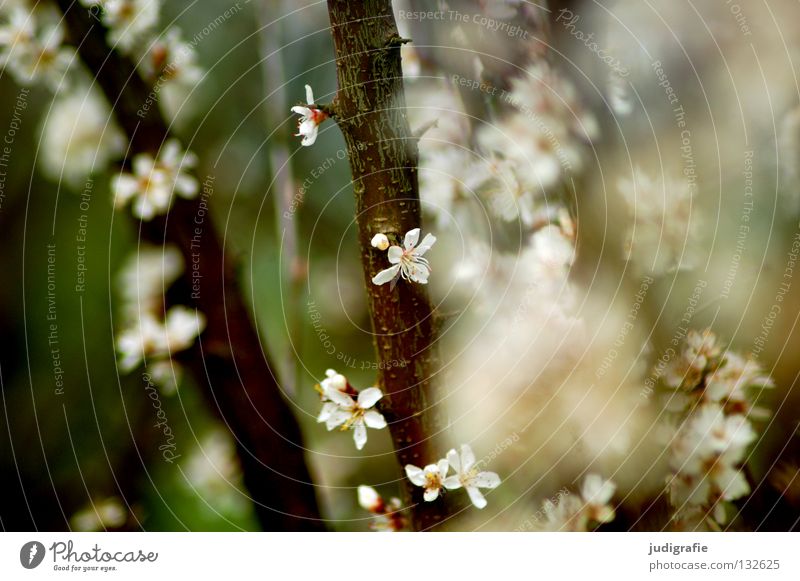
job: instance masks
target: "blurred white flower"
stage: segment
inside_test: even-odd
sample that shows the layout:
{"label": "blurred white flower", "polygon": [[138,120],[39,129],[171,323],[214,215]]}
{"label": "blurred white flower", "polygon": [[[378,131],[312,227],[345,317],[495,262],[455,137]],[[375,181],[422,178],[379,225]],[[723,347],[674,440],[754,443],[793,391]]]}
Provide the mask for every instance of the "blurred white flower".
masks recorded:
{"label": "blurred white flower", "polygon": [[463,487],[467,492],[474,506],[482,510],[488,503],[480,489],[493,489],[500,485],[501,481],[497,473],[478,470],[474,453],[468,445],[462,445],[460,456],[454,448],[447,453],[447,461],[457,474],[446,478],[442,484],[449,490],[455,490]]}
{"label": "blurred white flower", "polygon": [[74,52],[69,48],[62,46],[64,32],[57,17],[47,18],[48,14],[44,14],[45,18],[39,18],[40,12],[35,13],[25,7],[16,5],[9,8],[3,6],[0,15],[7,22],[0,26],[0,65],[8,70],[16,80],[23,84],[42,82],[55,91],[67,85],[65,76],[75,57]]}
{"label": "blurred white flower", "polygon": [[167,358],[178,352],[188,349],[194,342],[197,336],[204,330],[206,321],[203,314],[182,306],[175,306],[169,310],[163,323],[158,321],[152,314],[145,314],[139,318],[137,324],[123,331],[118,338],[117,345],[121,357],[120,366],[125,373],[132,370],[147,357],[153,357],[158,359]]}
{"label": "blurred white flower", "polygon": [[441,490],[445,485],[445,478],[449,468],[448,460],[442,459],[435,464],[431,464],[422,468],[409,464],[405,466],[405,472],[410,481],[416,486],[424,487],[424,500],[429,502],[437,499]]}
{"label": "blurred white flower", "polygon": [[619,179],[619,188],[628,206],[633,222],[629,229],[627,240],[627,259],[633,262],[639,269],[653,271],[657,276],[676,270],[692,268],[699,261],[699,252],[702,248],[701,237],[702,218],[697,205],[692,186],[684,180],[666,178],[662,180],[653,178],[640,168],[636,168],[630,178]]}
{"label": "blurred white flower", "polygon": [[419,245],[420,228],[416,228],[407,232],[404,238],[403,247],[394,244],[388,248],[388,259],[393,266],[380,272],[371,279],[374,285],[382,285],[400,277],[404,279],[426,285],[431,270],[428,261],[423,256],[433,245],[436,241],[436,237],[431,234],[427,234]]}
{"label": "blurred white flower", "polygon": [[92,172],[105,170],[110,161],[123,155],[127,142],[125,137],[114,121],[111,111],[102,97],[94,90],[87,86],[80,86],[56,97],[49,113],[44,121],[42,132],[44,145],[39,158],[43,170],[51,179],[58,180],[63,179],[73,187],[83,186],[85,180]]}
{"label": "blurred white flower", "polygon": [[102,22],[109,30],[108,40],[119,50],[124,53],[129,53],[140,43],[146,40],[153,31],[158,21],[160,8],[160,0],[81,0],[86,5],[98,5],[102,7]]}
{"label": "blurred white flower", "polygon": [[581,490],[581,495],[590,519],[599,523],[604,523],[612,521],[615,516],[615,510],[609,503],[617,487],[610,480],[606,480],[596,474],[588,474],[585,478]]}
{"label": "blurred white flower", "polygon": [[330,418],[332,413],[338,408],[338,404],[334,403],[328,396],[329,391],[337,391],[346,393],[348,389],[348,382],[345,376],[329,368],[326,372],[326,379],[322,380],[319,385],[317,390],[320,394],[323,406],[317,420],[318,423],[326,423]]}
{"label": "blurred white flower", "polygon": [[359,505],[366,510],[373,512],[379,512],[384,505],[383,500],[374,488],[366,485],[361,485],[357,488]]}
{"label": "blurred white flower", "polygon": [[381,429],[387,426],[385,419],[378,411],[371,409],[383,396],[381,390],[375,386],[359,391],[355,399],[350,395],[336,389],[329,389],[325,391],[325,395],[333,405],[327,408],[323,407],[323,412],[317,422],[324,422],[329,431],[337,427],[344,431],[350,429],[354,430],[354,439],[357,449],[362,450],[367,441],[367,427],[375,429]]}
{"label": "blurred white flower", "polygon": [[384,532],[394,532],[402,530],[405,525],[405,519],[400,510],[402,505],[399,499],[393,497],[387,503],[373,487],[362,485],[358,487],[358,500],[361,507],[375,515],[374,519],[370,526],[374,530]]}
{"label": "blurred white flower", "polygon": [[191,108],[188,96],[203,77],[204,71],[197,63],[197,54],[191,44],[183,41],[180,29],[173,26],[161,37],[151,44],[146,55],[140,61],[139,68],[146,79],[158,89],[159,106],[167,118],[175,119]]}
{"label": "blurred white flower", "polygon": [[91,502],[74,514],[70,519],[71,528],[75,531],[82,532],[87,532],[104,531],[108,529],[116,529],[124,525],[127,519],[127,511],[118,497],[113,497]]}
{"label": "blurred white flower", "polygon": [[327,114],[315,106],[313,91],[309,85],[305,85],[307,106],[294,106],[290,109],[296,114],[302,115],[298,123],[298,132],[295,136],[302,136],[301,145],[306,146],[310,146],[314,144],[318,135],[319,125],[327,118]]}
{"label": "blurred white flower", "polygon": [[559,495],[558,502],[547,500],[543,503],[542,510],[546,519],[535,524],[537,529],[555,532],[585,532],[591,530],[599,524],[610,522],[615,518],[615,509],[609,503],[616,489],[616,485],[596,474],[587,474],[581,487],[580,499],[576,494]]}
{"label": "blurred white flower", "polygon": [[197,180],[185,171],[194,167],[197,161],[196,156],[190,152],[182,152],[179,142],[173,138],[164,144],[157,161],[149,154],[139,154],[133,158],[133,174],[122,173],[114,177],[112,183],[115,205],[120,208],[133,200],[132,209],[135,216],[147,221],[157,215],[166,213],[171,206],[174,192],[185,198],[191,199],[197,195],[199,188]]}
{"label": "blurred white flower", "polygon": [[148,312],[155,313],[163,307],[163,298],[166,291],[182,273],[184,268],[182,255],[174,245],[152,246],[143,245],[128,259],[119,274],[118,285],[122,299],[124,313],[131,318],[136,317],[141,312]]}

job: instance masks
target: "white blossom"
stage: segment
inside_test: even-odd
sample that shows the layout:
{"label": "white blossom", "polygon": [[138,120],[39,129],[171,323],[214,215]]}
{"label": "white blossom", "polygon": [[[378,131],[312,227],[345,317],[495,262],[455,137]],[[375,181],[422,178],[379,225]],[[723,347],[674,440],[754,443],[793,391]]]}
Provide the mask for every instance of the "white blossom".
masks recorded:
{"label": "white blossom", "polygon": [[174,306],[168,312],[164,321],[160,322],[151,313],[143,314],[134,326],[122,332],[117,340],[117,347],[121,356],[120,367],[125,372],[131,371],[144,359],[151,356],[158,359],[167,358],[190,347],[196,338],[205,329],[205,317],[201,313],[182,306]]}
{"label": "white blossom", "polygon": [[378,512],[383,505],[383,500],[376,490],[372,487],[364,485],[360,485],[357,490],[359,505],[366,510],[373,512]]}
{"label": "white blossom", "polygon": [[305,85],[306,93],[306,106],[294,106],[291,108],[292,112],[301,115],[298,125],[298,132],[295,136],[302,136],[301,145],[306,146],[312,146],[316,140],[318,134],[319,126],[327,117],[326,113],[315,106],[313,91],[309,85]]}
{"label": "white blossom", "polygon": [[114,177],[112,184],[116,206],[121,207],[133,200],[132,209],[135,216],[147,221],[157,215],[166,213],[172,205],[174,192],[185,198],[191,199],[197,195],[199,188],[197,180],[185,171],[194,167],[198,161],[192,152],[182,152],[179,142],[171,138],[164,145],[157,160],[147,153],[136,155],[133,160],[133,174],[123,173]]}
{"label": "white blossom", "polygon": [[118,285],[122,299],[124,313],[133,319],[141,312],[157,313],[162,307],[164,294],[184,270],[183,259],[178,248],[172,245],[158,246],[159,247],[143,245],[128,259],[118,275]]}
{"label": "white blossom", "polygon": [[102,22],[109,30],[109,42],[122,52],[129,53],[140,43],[146,40],[153,31],[158,21],[160,8],[160,0],[81,0],[86,5],[99,5],[102,9]]}
{"label": "white blossom", "polygon": [[354,439],[357,449],[362,450],[367,441],[367,428],[380,429],[387,427],[386,419],[377,411],[371,408],[384,396],[378,387],[371,387],[358,392],[355,399],[350,395],[336,389],[326,389],[324,395],[332,405],[323,407],[323,411],[318,419],[320,423],[324,422],[329,431],[338,427],[343,431],[351,429],[354,431]]}
{"label": "white blossom", "polygon": [[389,246],[387,254],[389,261],[393,266],[380,272],[372,278],[373,284],[382,285],[388,282],[395,281],[400,277],[404,279],[426,285],[431,270],[428,261],[423,256],[433,245],[436,241],[436,237],[431,234],[427,234],[419,245],[420,228],[416,228],[407,232],[404,238],[403,247],[396,245]]}
{"label": "white blossom", "polygon": [[172,27],[161,37],[153,42],[139,64],[139,68],[147,80],[158,88],[158,100],[160,108],[169,119],[174,119],[191,109],[188,97],[203,77],[204,71],[197,63],[197,54],[192,45],[183,40],[180,29]]}
{"label": "white blossom", "polygon": [[0,16],[4,16],[7,22],[0,26],[0,66],[4,67],[22,84],[41,82],[47,85],[53,90],[57,90],[66,84],[65,76],[75,57],[72,50],[62,45],[64,32],[57,17],[48,18],[49,14],[44,14],[45,18],[39,18],[39,11],[35,14],[30,10],[21,6],[13,6],[0,12]]}
{"label": "white blossom", "polygon": [[43,171],[51,178],[57,180],[63,179],[73,187],[82,186],[86,178],[94,171],[103,171],[112,160],[123,155],[127,142],[124,135],[114,121],[109,107],[99,94],[88,86],[82,86],[57,96],[43,124],[42,134],[44,145],[39,158]]}
{"label": "white blossom", "polygon": [[462,445],[460,454],[453,448],[447,454],[447,461],[457,474],[444,479],[443,485],[449,490],[464,488],[467,492],[474,506],[482,510],[488,503],[480,489],[495,489],[501,482],[499,477],[495,472],[479,471],[473,451],[468,445]]}
{"label": "white blossom", "polygon": [[445,485],[445,478],[449,468],[448,459],[441,459],[435,464],[431,464],[422,468],[409,464],[405,466],[405,472],[410,481],[415,485],[424,488],[424,500],[429,502],[437,499],[441,490]]}
{"label": "white blossom", "polygon": [[615,510],[609,503],[617,487],[611,481],[607,480],[596,474],[588,474],[585,478],[581,488],[581,495],[590,519],[599,523],[604,523],[612,521],[615,516]]}

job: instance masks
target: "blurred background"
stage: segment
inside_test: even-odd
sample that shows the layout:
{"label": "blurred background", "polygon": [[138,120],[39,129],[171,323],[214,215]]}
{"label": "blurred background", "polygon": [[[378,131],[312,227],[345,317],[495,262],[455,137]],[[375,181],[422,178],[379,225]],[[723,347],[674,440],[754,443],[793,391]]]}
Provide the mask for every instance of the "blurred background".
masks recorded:
{"label": "blurred background", "polygon": [[[460,530],[530,530],[542,528],[541,502],[595,472],[614,482],[617,518],[603,528],[660,530],[667,527],[665,488],[671,474],[668,406],[657,362],[674,365],[688,330],[710,328],[730,350],[756,360],[775,385],[757,398],[770,417],[758,423],[744,462],[751,493],[735,500],[726,527],[736,531],[796,529],[800,517],[798,359],[800,284],[795,278],[800,241],[800,107],[797,63],[800,32],[798,5],[792,1],[635,0],[550,2],[405,0],[394,3],[400,33],[414,41],[402,50],[411,129],[420,130],[423,231],[436,233],[429,292],[445,320],[438,343],[442,364],[434,406],[446,419],[454,445],[467,443],[503,481],[483,511],[464,511],[455,518]],[[110,163],[72,176],[69,139],[79,116],[58,111],[73,88],[26,87],[6,71],[0,73],[0,134],[5,135],[1,187],[0,382],[3,414],[0,418],[0,525],[5,530],[255,530],[259,528],[231,436],[187,375],[153,393],[136,373],[121,373],[115,346],[120,330],[122,276],[131,256],[143,250],[136,223],[114,209],[110,185],[126,148],[86,135],[91,152],[101,148]],[[386,498],[400,495],[400,476],[387,431],[372,431],[364,451],[355,452],[351,437],[316,424],[320,403],[314,387],[332,367],[360,389],[374,385],[376,372],[354,220],[354,204],[343,140],[334,123],[323,124],[314,147],[300,148],[290,107],[305,101],[304,84],[312,85],[317,103],[329,103],[336,91],[335,63],[325,3],[272,0],[183,2],[163,2],[157,30],[179,27],[185,39],[194,39],[198,78],[160,103],[183,144],[200,158],[195,175],[215,180],[210,210],[239,269],[242,287],[305,439],[307,459],[330,530],[369,530],[370,514],[358,505],[357,485],[372,485]],[[165,434],[155,414],[159,408],[168,419],[175,462],[164,461]]]}

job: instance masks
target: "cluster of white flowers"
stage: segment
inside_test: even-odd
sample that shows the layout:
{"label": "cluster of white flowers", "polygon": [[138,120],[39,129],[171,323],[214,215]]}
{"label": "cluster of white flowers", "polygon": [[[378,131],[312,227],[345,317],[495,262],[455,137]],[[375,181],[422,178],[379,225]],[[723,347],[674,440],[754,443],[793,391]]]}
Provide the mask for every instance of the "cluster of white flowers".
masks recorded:
{"label": "cluster of white flowers", "polygon": [[391,497],[387,503],[374,488],[364,485],[358,486],[358,501],[360,506],[374,515],[374,519],[370,526],[373,530],[381,532],[397,532],[403,530],[406,525],[406,519],[401,512],[402,504],[399,498]]}
{"label": "cluster of white flowers", "polygon": [[428,262],[424,255],[433,245],[436,241],[436,237],[429,233],[419,242],[420,228],[409,230],[405,235],[402,246],[398,244],[390,245],[388,237],[381,233],[375,235],[371,242],[372,246],[382,251],[386,250],[388,259],[392,266],[376,274],[372,279],[373,284],[380,285],[391,282],[393,287],[400,278],[421,284],[427,284],[431,270]]}
{"label": "cluster of white flowers", "polygon": [[580,490],[580,494],[571,494],[559,495],[558,503],[551,500],[544,501],[541,512],[545,514],[545,520],[535,523],[536,528],[543,531],[562,532],[584,532],[592,530],[599,524],[611,522],[615,516],[615,509],[610,503],[616,489],[616,485],[596,474],[588,474],[585,478]]}
{"label": "cluster of white flowers", "polygon": [[73,187],[83,186],[87,177],[95,170],[103,171],[111,161],[122,156],[125,152],[126,140],[124,135],[115,123],[110,109],[102,96],[87,84],[81,84],[58,95],[43,123],[42,134],[44,146],[38,159],[45,174],[55,180],[63,180]]}
{"label": "cluster of white flowers", "polygon": [[199,185],[196,179],[186,171],[191,169],[197,164],[197,157],[191,152],[183,152],[180,143],[175,139],[170,139],[162,146],[157,159],[147,153],[138,154],[133,159],[132,165],[133,173],[122,173],[114,177],[112,184],[115,206],[122,207],[132,201],[132,210],[134,215],[146,221],[151,220],[154,216],[167,213],[173,202],[173,192],[189,200],[198,194]]}
{"label": "cluster of white flowers", "polygon": [[684,180],[667,178],[655,179],[642,169],[637,167],[630,178],[619,179],[619,190],[623,196],[633,220],[627,235],[626,257],[640,270],[661,274],[675,270],[692,268],[698,262],[702,223],[693,188]]}
{"label": "cluster of white flowers", "polygon": [[62,45],[64,32],[57,14],[44,8],[34,11],[23,2],[11,2],[0,7],[0,65],[12,74],[17,81],[23,84],[30,84],[40,82],[55,90],[65,86],[67,72],[76,56],[72,50]]}
{"label": "cluster of white flowers", "polygon": [[356,449],[362,450],[367,441],[367,427],[374,429],[386,428],[387,424],[382,414],[373,408],[384,395],[378,387],[372,387],[357,391],[351,386],[345,376],[330,368],[326,372],[326,378],[317,386],[317,390],[320,394],[323,405],[322,409],[317,419],[318,423],[325,423],[328,431],[338,428],[343,431],[352,430]]}
{"label": "cluster of white flowers", "polygon": [[540,60],[530,65],[524,74],[514,79],[504,101],[512,106],[512,111],[495,124],[481,127],[476,136],[477,145],[485,154],[483,159],[473,164],[466,179],[471,189],[486,199],[499,218],[508,221],[519,220],[528,227],[534,225],[538,206],[545,204],[545,194],[565,181],[570,175],[578,173],[584,165],[585,144],[599,135],[598,124],[593,116],[580,105],[575,88],[544,60]]}
{"label": "cluster of white flowers", "polygon": [[306,95],[306,105],[302,106],[298,105],[291,108],[292,112],[301,116],[298,123],[298,132],[296,136],[302,136],[301,146],[310,146],[314,144],[317,138],[319,126],[328,116],[325,112],[316,106],[312,88],[308,85],[305,85]]}
{"label": "cluster of white flowers", "polygon": [[206,326],[204,314],[180,305],[165,310],[164,301],[165,292],[183,271],[182,259],[177,249],[167,246],[162,248],[140,249],[121,271],[119,280],[122,296],[122,310],[124,326],[117,339],[117,349],[121,357],[120,364],[122,372],[130,372],[145,360],[153,380],[167,391],[173,391],[181,368],[170,359],[174,354],[189,348]]}
{"label": "cluster of white flowers", "polygon": [[670,500],[676,511],[674,519],[676,526],[683,528],[716,527],[727,522],[726,503],[746,495],[751,491],[742,469],[748,446],[756,440],[757,434],[750,420],[766,418],[768,411],[755,405],[752,389],[773,387],[774,383],[755,361],[724,349],[710,330],[699,332],[693,330],[688,333],[683,351],[664,371],[663,382],[671,390],[669,408],[677,413],[677,426],[670,445],[670,466],[673,474],[669,481]]}
{"label": "cluster of white flowers", "polygon": [[126,54],[131,52],[143,41],[147,40],[152,33],[158,21],[160,9],[160,0],[80,0],[82,4],[99,14],[101,22],[108,28],[108,41],[115,48]]}
{"label": "cluster of white flowers", "polygon": [[[462,445],[460,455],[454,448],[449,451],[444,459],[440,459],[437,463],[428,465],[422,468],[409,464],[405,466],[406,475],[413,484],[424,488],[424,500],[429,502],[437,499],[442,489],[451,490],[462,489],[466,490],[473,505],[481,510],[488,504],[481,489],[494,489],[501,484],[499,476],[495,472],[480,471],[473,452],[469,445]],[[447,476],[450,468],[454,471],[455,475]]]}

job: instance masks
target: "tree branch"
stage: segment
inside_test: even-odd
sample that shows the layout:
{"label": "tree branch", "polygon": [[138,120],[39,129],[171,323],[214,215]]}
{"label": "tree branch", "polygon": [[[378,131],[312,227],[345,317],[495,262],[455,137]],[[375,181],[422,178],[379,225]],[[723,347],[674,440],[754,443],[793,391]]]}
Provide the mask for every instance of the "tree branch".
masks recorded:
{"label": "tree branch", "polygon": [[[422,226],[417,173],[418,161],[417,140],[411,133],[406,115],[400,53],[400,47],[404,41],[398,34],[390,0],[327,0],[337,61],[338,92],[333,105],[336,120],[344,136],[349,156],[357,208],[357,225],[379,372],[378,382],[385,394],[382,409],[389,425],[400,467],[409,463],[422,466],[442,456],[443,451],[434,449],[431,438],[441,429],[429,404],[432,375],[439,364],[433,345],[436,335],[435,314],[424,285],[403,281],[392,289],[391,285],[375,286],[370,279],[387,265],[386,253],[371,247],[370,240],[377,233],[394,234],[401,239],[407,231]],[[431,529],[448,513],[441,502],[427,503],[422,500],[422,488],[414,487],[404,478],[413,527],[418,530]]]}
{"label": "tree branch", "polygon": [[[227,256],[209,216],[205,215],[199,249],[196,243],[196,222],[200,200],[188,200],[178,197],[168,216],[141,225],[143,237],[157,244],[172,243],[180,248],[186,265],[196,264],[199,256],[203,287],[190,301],[208,318],[206,330],[193,348],[188,364],[213,409],[219,414],[236,439],[246,485],[254,501],[261,526],[267,530],[323,530],[314,489],[304,456],[300,429],[289,407],[281,396],[281,389],[267,355],[260,352],[258,334],[250,320],[247,306],[239,290],[234,264]],[[156,152],[169,134],[168,126],[155,105],[142,117],[141,112],[152,90],[139,76],[132,62],[107,47],[104,28],[90,16],[86,9],[73,0],[57,0],[69,32],[82,60],[93,74],[112,106],[117,119],[131,142],[131,153]],[[193,288],[188,268],[184,275],[185,289]]]}

